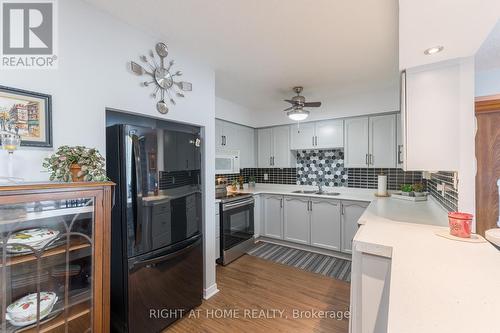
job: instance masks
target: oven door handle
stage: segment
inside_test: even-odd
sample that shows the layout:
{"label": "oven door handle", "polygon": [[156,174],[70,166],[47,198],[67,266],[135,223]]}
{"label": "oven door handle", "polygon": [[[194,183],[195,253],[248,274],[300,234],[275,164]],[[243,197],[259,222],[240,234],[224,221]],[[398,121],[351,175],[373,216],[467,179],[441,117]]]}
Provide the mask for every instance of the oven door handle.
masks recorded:
{"label": "oven door handle", "polygon": [[225,211],[236,208],[251,204],[254,204],[254,199],[252,198],[232,203],[227,203],[223,204],[222,209],[224,211]]}

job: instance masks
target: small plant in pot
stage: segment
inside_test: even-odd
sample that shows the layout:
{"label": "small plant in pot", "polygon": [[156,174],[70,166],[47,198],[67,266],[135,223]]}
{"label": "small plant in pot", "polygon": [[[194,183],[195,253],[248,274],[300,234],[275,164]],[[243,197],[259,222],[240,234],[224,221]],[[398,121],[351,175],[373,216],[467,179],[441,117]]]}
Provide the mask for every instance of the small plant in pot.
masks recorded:
{"label": "small plant in pot", "polygon": [[49,157],[44,159],[42,166],[48,170],[51,173],[49,179],[52,181],[74,182],[83,181],[103,181],[107,180],[105,168],[105,161],[101,154],[95,149],[82,146],[60,146],[54,154]]}
{"label": "small plant in pot", "polygon": [[402,195],[411,196],[412,189],[412,185],[408,184],[405,184],[401,185],[400,189],[402,193],[401,193]]}
{"label": "small plant in pot", "polygon": [[424,185],[421,183],[417,183],[413,185],[412,184],[412,188],[414,195],[414,196],[418,197],[425,196],[426,194],[424,191]]}
{"label": "small plant in pot", "polygon": [[256,177],[254,176],[249,176],[248,180],[249,184],[249,187],[255,187],[256,183]]}

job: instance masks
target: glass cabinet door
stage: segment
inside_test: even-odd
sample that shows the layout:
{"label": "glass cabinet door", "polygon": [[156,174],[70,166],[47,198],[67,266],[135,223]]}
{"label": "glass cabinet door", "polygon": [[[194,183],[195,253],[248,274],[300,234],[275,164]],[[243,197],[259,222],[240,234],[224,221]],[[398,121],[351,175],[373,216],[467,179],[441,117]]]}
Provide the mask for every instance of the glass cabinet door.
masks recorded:
{"label": "glass cabinet door", "polygon": [[96,206],[94,197],[82,197],[82,198],[26,202],[0,205],[0,307],[1,311],[0,332],[91,332],[93,322],[92,313],[94,282],[93,261]]}

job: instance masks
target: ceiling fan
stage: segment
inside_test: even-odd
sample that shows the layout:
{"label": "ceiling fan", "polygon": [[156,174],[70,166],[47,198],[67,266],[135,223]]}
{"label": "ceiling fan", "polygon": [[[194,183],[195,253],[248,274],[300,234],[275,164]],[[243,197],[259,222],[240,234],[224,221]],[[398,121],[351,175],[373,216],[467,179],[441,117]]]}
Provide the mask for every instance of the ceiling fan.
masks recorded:
{"label": "ceiling fan", "polygon": [[301,121],[306,119],[309,115],[310,111],[302,109],[305,107],[320,107],[322,102],[306,102],[305,97],[300,95],[303,89],[303,87],[298,86],[293,88],[294,92],[298,94],[290,99],[283,100],[289,103],[293,105],[292,106],[284,110],[289,118],[295,121]]}

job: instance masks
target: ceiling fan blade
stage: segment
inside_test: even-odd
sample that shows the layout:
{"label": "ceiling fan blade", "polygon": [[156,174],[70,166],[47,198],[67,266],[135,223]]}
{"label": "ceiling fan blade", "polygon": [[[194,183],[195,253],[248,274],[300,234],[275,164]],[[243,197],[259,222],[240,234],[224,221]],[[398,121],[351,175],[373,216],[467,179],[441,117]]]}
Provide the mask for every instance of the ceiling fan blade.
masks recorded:
{"label": "ceiling fan blade", "polygon": [[288,108],[282,111],[285,111],[283,112],[289,111],[295,108],[293,107],[295,106],[292,106]]}
{"label": "ceiling fan blade", "polygon": [[320,102],[307,102],[302,105],[305,107],[320,107],[322,103]]}
{"label": "ceiling fan blade", "polygon": [[286,99],[283,101],[289,102],[287,103],[295,104],[295,101]]}

